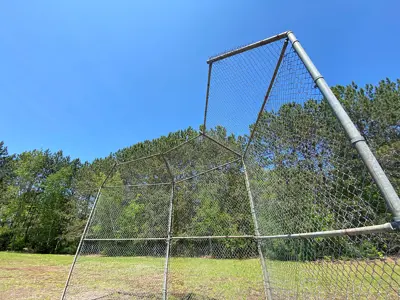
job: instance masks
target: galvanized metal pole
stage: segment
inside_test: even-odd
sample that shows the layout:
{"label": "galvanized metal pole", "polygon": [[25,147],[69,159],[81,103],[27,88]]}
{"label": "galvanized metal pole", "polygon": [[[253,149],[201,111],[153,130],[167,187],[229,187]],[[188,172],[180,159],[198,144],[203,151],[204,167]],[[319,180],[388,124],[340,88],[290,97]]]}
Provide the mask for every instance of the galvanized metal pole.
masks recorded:
{"label": "galvanized metal pole", "polygon": [[258,47],[266,45],[279,40],[287,37],[288,32],[284,32],[268,38],[248,45],[222,54],[211,58],[206,63],[211,64],[215,62],[232,56]]}
{"label": "galvanized metal pole", "polygon": [[[266,236],[242,235],[206,236],[171,236],[171,239],[181,240],[188,239],[194,240],[211,239],[239,239],[248,238],[257,239],[257,238],[262,240],[267,239],[282,239],[305,238],[330,237],[343,236],[353,236],[358,235],[379,233],[386,232],[392,232],[400,229],[400,224],[397,222],[389,222],[383,224],[359,227],[349,228],[345,229],[298,233]],[[85,241],[132,241],[155,240],[163,240],[167,241],[168,238],[96,238],[92,239],[85,239]]]}
{"label": "galvanized metal pole", "polygon": [[65,296],[71,277],[73,269],[74,269],[77,259],[79,253],[83,244],[83,242],[90,224],[100,196],[102,188],[114,170],[117,165],[117,163],[115,163],[100,186],[95,199],[92,209],[90,213],[86,224],[82,235],[76,251],[73,262],[70,268],[66,283],[61,297],[61,300],[63,300]]}
{"label": "galvanized metal pole", "polygon": [[283,239],[306,238],[312,238],[325,237],[323,238],[342,236],[352,236],[370,234],[386,232],[392,232],[398,229],[398,222],[391,223],[387,223],[376,225],[361,227],[344,229],[324,231],[311,232],[301,233],[288,234],[267,236],[258,236],[258,238],[262,240],[273,239]]}
{"label": "galvanized metal pole", "polygon": [[169,174],[170,174],[171,178],[171,194],[169,206],[168,224],[167,239],[166,252],[164,269],[163,290],[163,300],[166,300],[168,297],[168,282],[169,264],[170,248],[172,233],[172,228],[173,206],[174,195],[175,185],[175,178],[173,174],[169,163],[166,157],[164,155],[162,156],[164,160]]}
{"label": "galvanized metal pole", "polygon": [[255,211],[254,203],[251,191],[250,186],[248,175],[244,159],[242,159],[242,163],[245,177],[245,184],[249,199],[251,212],[253,220],[255,234],[257,245],[258,252],[262,269],[264,287],[267,300],[271,300],[272,298],[272,294],[270,286],[269,276],[264,258],[262,251],[260,236],[259,230],[258,223]]}
{"label": "galvanized metal pole", "polygon": [[287,35],[292,44],[293,47],[304,64],[316,84],[329,104],[345,131],[351,142],[358,152],[369,172],[375,181],[381,193],[392,213],[394,217],[394,221],[400,222],[400,199],[385,173],[364,139],[336,97],[331,90],[323,77],[319,72],[293,33],[289,31]]}

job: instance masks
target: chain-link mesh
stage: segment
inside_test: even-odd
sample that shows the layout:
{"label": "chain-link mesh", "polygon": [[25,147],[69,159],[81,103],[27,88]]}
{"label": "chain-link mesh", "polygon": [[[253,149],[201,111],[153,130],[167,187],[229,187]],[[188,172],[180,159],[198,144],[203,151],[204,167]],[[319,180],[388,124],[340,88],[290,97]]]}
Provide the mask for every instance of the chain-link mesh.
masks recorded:
{"label": "chain-link mesh", "polygon": [[[164,153],[121,163],[116,166],[102,188],[86,232],[67,289],[65,299],[160,299],[165,295],[171,299],[260,298],[264,293],[261,268],[253,233],[254,229],[243,173],[242,159],[239,154],[220,143],[214,131],[207,135],[201,134]],[[165,263],[168,248],[168,264]]]}
{"label": "chain-link mesh", "polygon": [[175,236],[225,236],[252,235],[254,232],[252,224],[249,205],[243,179],[240,173],[240,163],[228,163],[217,170],[212,171],[182,182],[177,183],[175,190],[174,205],[174,213],[173,232]]}
{"label": "chain-link mesh", "polygon": [[230,58],[213,63],[212,68],[207,111],[206,127],[209,132],[214,134],[219,141],[225,143],[230,147],[238,151],[243,150],[244,144],[239,142],[234,143],[233,139],[227,140],[228,137],[235,136],[235,137],[248,135],[249,126],[255,122],[271,79],[283,45],[283,40],[281,40],[231,57]]}
{"label": "chain-link mesh", "polygon": [[[266,261],[273,298],[328,298],[343,299],[360,297],[364,299],[395,298],[399,297],[400,271],[399,263],[400,241],[398,233],[365,234],[361,231],[357,235],[349,236],[345,233],[338,237],[324,236],[322,232],[384,224],[393,220],[378,189],[356,151],[348,140],[342,127],[293,48],[289,46],[280,66],[270,94],[256,126],[250,124],[250,129],[254,131],[245,158],[261,236],[266,236],[263,240],[263,254]],[[279,235],[292,235],[300,233],[316,233],[314,237],[301,238],[273,237]]]}
{"label": "chain-link mesh", "polygon": [[[164,143],[158,154],[130,160],[124,155],[125,162],[118,163],[104,183],[85,232],[66,289],[65,299],[310,299],[353,299],[398,298],[400,281],[400,237],[383,198],[355,149],[351,146],[340,124],[292,46],[283,39],[211,62],[211,76],[205,126],[197,136],[180,137],[181,145],[174,144],[166,151]],[[391,180],[399,181],[396,165],[386,151],[381,157],[390,172]],[[390,136],[400,141],[398,131]]]}

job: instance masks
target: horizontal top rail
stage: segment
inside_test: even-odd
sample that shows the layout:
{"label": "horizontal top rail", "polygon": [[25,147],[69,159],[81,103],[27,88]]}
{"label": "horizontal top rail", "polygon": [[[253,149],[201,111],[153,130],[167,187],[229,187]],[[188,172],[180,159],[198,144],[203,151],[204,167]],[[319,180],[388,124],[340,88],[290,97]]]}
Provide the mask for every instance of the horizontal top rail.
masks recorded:
{"label": "horizontal top rail", "polygon": [[287,35],[289,31],[284,32],[276,35],[262,40],[245,46],[239,48],[222,54],[214,57],[212,57],[208,60],[207,61],[208,65],[215,62],[229,57],[255,48],[274,42],[287,37]]}

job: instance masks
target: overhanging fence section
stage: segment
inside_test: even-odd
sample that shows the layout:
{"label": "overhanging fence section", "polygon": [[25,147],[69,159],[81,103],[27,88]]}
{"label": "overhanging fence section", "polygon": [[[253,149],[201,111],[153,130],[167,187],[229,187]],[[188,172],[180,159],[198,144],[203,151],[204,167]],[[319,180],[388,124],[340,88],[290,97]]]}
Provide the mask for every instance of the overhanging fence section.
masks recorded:
{"label": "overhanging fence section", "polygon": [[158,153],[118,163],[104,183],[77,252],[63,296],[64,299],[143,299],[209,299],[388,298],[398,298],[400,286],[400,243],[398,213],[399,201],[396,193],[370,149],[291,31],[286,32],[210,59],[204,123],[199,133],[168,149],[161,149]]}
{"label": "overhanging fence section", "polygon": [[[225,135],[219,135],[221,143],[229,143],[230,136],[245,137],[237,148],[243,155],[256,217],[263,247],[263,254],[270,283],[271,293],[268,298],[356,298],[398,297],[399,288],[399,250],[398,215],[397,208],[400,202],[396,193],[364,139],[292,33],[288,33],[232,51],[227,54],[210,59],[210,81],[206,107],[206,128],[223,128]],[[314,276],[301,266],[320,266]],[[220,107],[230,107],[223,114]]]}
{"label": "overhanging fence section", "polygon": [[[66,299],[91,299],[91,294],[100,299],[131,297],[156,299],[160,298],[209,297],[233,298],[264,294],[262,275],[262,270],[256,257],[257,249],[245,185],[242,175],[242,158],[238,153],[218,141],[218,132],[203,132],[179,145],[161,153],[119,163],[105,182],[84,236],[65,294]],[[228,289],[222,283],[231,272],[233,282],[239,282]],[[210,281],[214,281],[214,286],[210,288]],[[115,269],[121,268],[120,276]],[[153,282],[148,285],[144,284],[148,280]]]}

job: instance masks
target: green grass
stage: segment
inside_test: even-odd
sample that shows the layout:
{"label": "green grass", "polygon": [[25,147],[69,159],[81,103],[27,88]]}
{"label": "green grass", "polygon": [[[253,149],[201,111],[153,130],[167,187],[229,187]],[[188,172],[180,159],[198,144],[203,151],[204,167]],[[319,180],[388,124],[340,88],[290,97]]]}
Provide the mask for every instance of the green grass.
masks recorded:
{"label": "green grass", "polygon": [[0,299],[55,299],[60,297],[60,292],[65,282],[69,267],[73,257],[68,255],[25,254],[6,252],[0,252]]}
{"label": "green grass", "polygon": [[[393,258],[388,260],[296,262],[268,261],[271,285],[276,299],[281,299],[289,295],[305,299],[312,297],[344,299],[349,298],[365,299],[372,298],[398,299],[398,292],[400,280],[400,262]],[[219,299],[263,299],[262,277],[258,259],[245,259],[241,260],[200,258],[171,258],[169,268],[169,299],[178,299],[190,296],[197,298],[201,296]],[[78,260],[68,295],[73,299],[92,299],[121,292],[118,296],[128,299],[135,299],[145,294],[151,298],[159,298],[161,294],[165,259],[152,257],[112,257],[86,256]],[[68,255],[47,255],[0,252],[0,299],[59,299],[73,257]]]}

